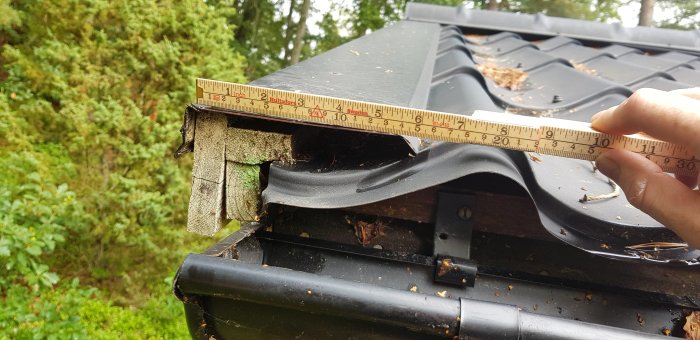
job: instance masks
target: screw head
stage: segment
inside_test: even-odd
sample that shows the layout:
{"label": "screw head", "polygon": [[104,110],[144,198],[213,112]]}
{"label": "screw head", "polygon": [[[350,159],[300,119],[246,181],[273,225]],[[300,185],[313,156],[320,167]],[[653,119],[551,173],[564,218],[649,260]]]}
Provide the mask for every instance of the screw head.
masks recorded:
{"label": "screw head", "polygon": [[465,220],[469,220],[472,216],[472,212],[469,206],[463,206],[457,212],[460,219]]}

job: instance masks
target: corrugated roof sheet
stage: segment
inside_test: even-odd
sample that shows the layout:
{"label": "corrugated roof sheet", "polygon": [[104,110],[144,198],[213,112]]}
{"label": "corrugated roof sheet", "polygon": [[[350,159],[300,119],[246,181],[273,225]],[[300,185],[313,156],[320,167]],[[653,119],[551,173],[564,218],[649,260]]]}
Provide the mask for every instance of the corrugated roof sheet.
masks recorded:
{"label": "corrugated roof sheet", "polygon": [[[646,87],[668,90],[700,85],[700,58],[696,53],[700,44],[698,33],[645,28],[625,29],[620,26],[566,19],[414,4],[409,4],[405,20],[292,67],[255,81],[256,85],[398,105],[419,107],[468,115],[477,109],[587,121],[599,110],[621,103],[636,89]],[[334,208],[371,203],[478,173],[497,173],[518,183],[531,194],[545,227],[558,239],[593,253],[631,260],[696,264],[700,251],[669,250],[651,254],[628,250],[624,246],[654,241],[679,241],[672,232],[629,204],[623,195],[606,201],[587,204],[578,201],[586,193],[609,193],[612,189],[606,177],[594,171],[591,163],[554,157],[529,155],[486,147],[422,141],[424,149],[412,157],[403,149],[397,160],[370,166],[333,164],[271,165],[268,188],[263,193],[264,202],[316,208]]]}

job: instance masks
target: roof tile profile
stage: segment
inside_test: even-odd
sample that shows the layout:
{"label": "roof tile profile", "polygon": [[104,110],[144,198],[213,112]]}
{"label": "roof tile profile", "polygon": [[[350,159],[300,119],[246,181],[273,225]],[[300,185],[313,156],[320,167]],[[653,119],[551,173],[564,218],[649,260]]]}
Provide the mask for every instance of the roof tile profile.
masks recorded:
{"label": "roof tile profile", "polygon": [[[666,90],[700,86],[700,34],[696,31],[687,32],[649,28],[628,29],[615,25],[543,16],[483,11],[409,3],[404,20],[298,64],[255,81],[254,85],[389,104],[471,115],[475,109],[586,121],[599,110],[619,104],[638,88],[649,87]],[[414,154],[398,149],[396,157],[364,166],[319,161],[301,164],[271,164],[267,189],[262,193],[264,202],[314,208],[338,208],[372,203],[479,173],[494,173],[523,187],[533,199],[543,225],[551,234],[562,241],[595,254],[626,260],[665,263],[697,264],[700,251],[683,249],[662,250],[651,253],[628,249],[630,245],[652,242],[678,242],[677,236],[647,215],[632,207],[622,195],[601,202],[581,203],[580,198],[587,193],[609,193],[615,189],[606,177],[595,171],[590,162],[546,156],[537,157],[537,161],[523,153],[481,146],[422,141]],[[329,132],[320,137],[333,141],[346,135]],[[383,144],[370,141],[364,148],[381,148]],[[362,154],[362,149],[352,149],[354,153]],[[317,145],[329,144],[321,139]]]}

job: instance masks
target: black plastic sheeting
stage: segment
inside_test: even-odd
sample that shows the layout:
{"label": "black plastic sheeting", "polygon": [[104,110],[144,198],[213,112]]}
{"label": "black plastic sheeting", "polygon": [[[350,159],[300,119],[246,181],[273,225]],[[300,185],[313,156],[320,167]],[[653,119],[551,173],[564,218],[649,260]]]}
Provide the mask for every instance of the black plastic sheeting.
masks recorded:
{"label": "black plastic sheeting", "polygon": [[[674,51],[648,56],[645,51],[615,44],[596,49],[569,37],[557,36],[533,43],[512,32],[502,32],[488,36],[464,38],[468,28],[405,20],[301,63],[255,81],[254,85],[396,105],[418,107],[467,115],[478,109],[588,121],[599,110],[621,103],[638,87],[654,87],[665,90],[699,85],[698,56]],[[651,242],[680,242],[676,235],[645,214],[630,205],[623,195],[605,201],[582,203],[578,201],[585,194],[605,194],[613,190],[607,178],[596,172],[590,162],[501,150],[490,147],[410,140],[418,154],[399,155],[399,160],[380,165],[329,168],[312,162],[292,165],[271,164],[267,189],[263,193],[264,202],[311,208],[339,208],[375,202],[433,186],[476,173],[497,173],[520,184],[532,197],[545,228],[555,237],[574,246],[599,255],[628,260],[697,265],[700,251],[689,249],[654,250],[630,250],[627,246]],[[483,76],[476,67],[477,63],[519,68],[527,72],[528,78],[517,91],[503,88]],[[646,29],[628,37],[644,44],[681,43],[675,37],[693,33],[678,32],[668,35],[666,30]],[[441,7],[409,4],[407,18],[428,21],[463,22],[444,18],[445,9]],[[602,42],[616,37],[588,29],[589,40],[599,33]],[[520,28],[520,21],[499,20],[493,22]],[[512,14],[490,13],[493,18],[511,18]],[[547,18],[563,27],[562,19]],[[686,39],[686,45],[698,40]],[[603,25],[615,31],[615,26]]]}

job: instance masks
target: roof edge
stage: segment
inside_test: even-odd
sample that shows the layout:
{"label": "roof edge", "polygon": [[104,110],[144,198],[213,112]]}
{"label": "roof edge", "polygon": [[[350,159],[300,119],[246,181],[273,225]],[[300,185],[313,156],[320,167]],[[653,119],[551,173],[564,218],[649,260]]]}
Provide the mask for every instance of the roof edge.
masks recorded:
{"label": "roof edge", "polygon": [[589,42],[614,43],[642,49],[660,51],[668,51],[675,50],[700,55],[700,30],[685,31],[650,27],[625,27],[618,23],[611,24],[577,19],[553,17],[542,14],[526,14],[484,10],[468,9],[464,6],[453,7],[409,2],[404,15],[405,20],[449,24],[497,32],[506,31],[518,33],[545,36],[555,36],[560,35]]}

